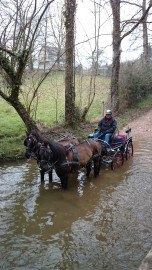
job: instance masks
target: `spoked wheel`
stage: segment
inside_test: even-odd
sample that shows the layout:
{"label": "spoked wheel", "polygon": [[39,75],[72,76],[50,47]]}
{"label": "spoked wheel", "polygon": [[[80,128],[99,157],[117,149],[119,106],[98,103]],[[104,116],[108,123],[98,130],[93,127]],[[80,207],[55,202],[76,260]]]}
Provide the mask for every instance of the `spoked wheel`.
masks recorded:
{"label": "spoked wheel", "polygon": [[133,157],[133,146],[132,141],[129,141],[126,147],[125,156],[127,161],[132,155]]}
{"label": "spoked wheel", "polygon": [[122,152],[120,151],[118,151],[118,153],[117,151],[113,157],[111,164],[111,169],[114,170],[122,166],[124,162],[124,157]]}

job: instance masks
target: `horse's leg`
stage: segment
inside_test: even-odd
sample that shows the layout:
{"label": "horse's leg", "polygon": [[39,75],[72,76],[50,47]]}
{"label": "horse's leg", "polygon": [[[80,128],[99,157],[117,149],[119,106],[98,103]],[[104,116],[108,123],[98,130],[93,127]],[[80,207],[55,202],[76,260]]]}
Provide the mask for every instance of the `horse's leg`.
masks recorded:
{"label": "horse's leg", "polygon": [[65,174],[60,177],[61,183],[63,189],[67,189],[68,185],[68,174]]}
{"label": "horse's leg", "polygon": [[53,170],[50,170],[49,173],[49,182],[52,182],[53,178]]}
{"label": "horse's leg", "polygon": [[92,161],[91,161],[87,163],[86,168],[86,176],[88,177],[91,171],[92,165]]}
{"label": "horse's leg", "polygon": [[45,182],[44,181],[44,175],[45,173],[42,169],[40,172],[41,179],[41,183]]}
{"label": "horse's leg", "polygon": [[99,158],[95,158],[94,161],[94,175],[95,177],[99,175],[101,164],[101,157],[97,157]]}
{"label": "horse's leg", "polygon": [[59,171],[61,172],[56,171],[57,174],[61,181],[61,184],[62,188],[67,189],[68,183],[68,172]]}

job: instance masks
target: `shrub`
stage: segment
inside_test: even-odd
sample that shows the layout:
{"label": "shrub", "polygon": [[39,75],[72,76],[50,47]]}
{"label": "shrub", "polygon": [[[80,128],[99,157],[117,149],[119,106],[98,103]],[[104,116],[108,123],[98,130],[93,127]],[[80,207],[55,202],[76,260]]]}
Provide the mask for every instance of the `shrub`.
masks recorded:
{"label": "shrub", "polygon": [[144,99],[150,94],[152,93],[152,86],[151,88],[152,82],[152,70],[150,66],[148,67],[150,68],[144,68],[141,61],[139,59],[138,61],[130,62],[125,63],[121,65],[121,68],[119,86],[120,91],[119,94],[120,112],[125,109],[132,107],[138,102],[142,101]]}

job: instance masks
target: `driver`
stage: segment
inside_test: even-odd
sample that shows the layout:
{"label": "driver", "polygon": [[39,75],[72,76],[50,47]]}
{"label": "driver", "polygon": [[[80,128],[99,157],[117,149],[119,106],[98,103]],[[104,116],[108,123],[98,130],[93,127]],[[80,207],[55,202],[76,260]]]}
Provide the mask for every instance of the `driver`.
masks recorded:
{"label": "driver", "polygon": [[101,137],[104,137],[104,141],[108,143],[109,144],[110,139],[113,134],[115,131],[117,127],[117,123],[115,119],[114,119],[112,115],[112,111],[110,110],[106,110],[105,117],[104,117],[99,121],[98,126],[98,133],[97,131],[94,135],[94,139],[101,139]]}

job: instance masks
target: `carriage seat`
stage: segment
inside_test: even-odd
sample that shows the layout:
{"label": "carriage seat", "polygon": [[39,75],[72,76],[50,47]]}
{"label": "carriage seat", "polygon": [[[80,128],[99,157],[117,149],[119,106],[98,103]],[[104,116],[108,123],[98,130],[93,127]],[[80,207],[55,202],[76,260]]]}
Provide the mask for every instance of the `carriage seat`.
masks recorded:
{"label": "carriage seat", "polygon": [[111,147],[120,147],[120,149],[123,153],[125,151],[126,137],[125,135],[118,135],[120,134],[116,135],[112,138],[110,145],[111,143]]}

